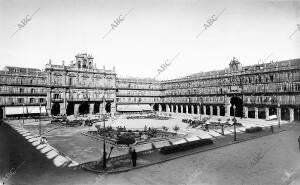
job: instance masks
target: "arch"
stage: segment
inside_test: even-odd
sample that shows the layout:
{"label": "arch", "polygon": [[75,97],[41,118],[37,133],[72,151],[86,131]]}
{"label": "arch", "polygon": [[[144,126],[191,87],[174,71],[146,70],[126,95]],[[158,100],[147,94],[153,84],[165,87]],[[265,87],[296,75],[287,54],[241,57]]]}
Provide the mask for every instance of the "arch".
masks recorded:
{"label": "arch", "polygon": [[111,102],[107,102],[105,106],[105,109],[107,113],[110,113],[111,111]]}
{"label": "arch", "polygon": [[225,108],[222,104],[220,107],[220,116],[225,116]]}
{"label": "arch", "polygon": [[213,115],[217,115],[217,107],[215,106],[213,106]]}
{"label": "arch", "polygon": [[88,114],[89,112],[89,106],[88,102],[84,102],[80,104],[79,107],[79,114]]}
{"label": "arch", "polygon": [[4,118],[3,117],[3,109],[4,108],[0,107],[0,119]]}
{"label": "arch", "polygon": [[206,115],[210,115],[210,106],[207,105],[206,108]]}
{"label": "arch", "polygon": [[74,103],[68,103],[66,111],[67,116],[68,115],[74,115]]}
{"label": "arch", "polygon": [[58,103],[53,103],[51,110],[51,115],[54,115],[55,116],[60,114],[60,104]]}
{"label": "arch", "polygon": [[97,101],[94,105],[94,114],[95,114],[100,112],[100,108],[98,107],[100,107],[100,103],[98,102]]}
{"label": "arch", "polygon": [[192,105],[194,106],[194,110],[193,114],[197,114],[198,110],[198,106],[196,105]]}
{"label": "arch", "polygon": [[184,104],[183,107],[182,113],[186,113],[187,112],[186,107]]}
{"label": "arch", "polygon": [[154,104],[153,108],[155,112],[156,111],[159,111],[159,105],[158,104]]}
{"label": "arch", "polygon": [[298,108],[299,109],[294,109],[294,120],[296,121],[300,121],[300,109]]}
{"label": "arch", "polygon": [[290,118],[289,109],[287,108],[281,108],[281,120],[290,120]]}
{"label": "arch", "polygon": [[182,113],[181,106],[182,105],[178,105],[178,113]]}
{"label": "arch", "polygon": [[270,116],[275,115],[277,116],[277,109],[274,107],[270,107],[269,110],[269,114]]}
{"label": "arch", "polygon": [[188,113],[191,114],[192,112],[191,105],[188,105]]}
{"label": "arch", "polygon": [[204,114],[204,110],[203,106],[200,106],[200,114]]}
{"label": "arch", "polygon": [[[231,98],[230,101],[231,105],[230,110],[230,116],[242,117],[243,115],[243,102],[241,98],[237,96],[235,96]],[[235,116],[234,114],[234,110],[233,107],[235,105],[236,107],[235,112]]]}
{"label": "arch", "polygon": [[261,119],[266,119],[266,113],[264,108],[258,108],[258,118]]}

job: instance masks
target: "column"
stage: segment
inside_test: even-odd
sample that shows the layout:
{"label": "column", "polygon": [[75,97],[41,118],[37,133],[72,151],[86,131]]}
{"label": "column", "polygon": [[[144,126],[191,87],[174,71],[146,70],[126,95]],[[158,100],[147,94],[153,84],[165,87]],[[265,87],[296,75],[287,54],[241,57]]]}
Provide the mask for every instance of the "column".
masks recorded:
{"label": "column", "polygon": [[79,113],[79,105],[81,104],[74,104],[74,115],[78,115]]}
{"label": "column", "polygon": [[178,105],[174,105],[175,107],[175,113],[178,113]]}
{"label": "column", "polygon": [[194,114],[194,105],[191,105],[191,114]]}
{"label": "column", "polygon": [[100,114],[105,114],[106,112],[105,108],[105,104],[102,102],[101,104],[100,102],[99,111]]}
{"label": "column", "polygon": [[227,104],[226,106],[225,104],[226,111],[225,116],[229,117],[230,115],[230,110],[231,104]]}
{"label": "column", "polygon": [[200,107],[201,106],[197,105],[197,114],[200,114]]}
{"label": "column", "polygon": [[248,107],[243,106],[245,107],[243,107],[244,111],[244,117],[247,118],[248,118]]}
{"label": "column", "polygon": [[293,122],[294,120],[294,109],[293,108],[289,108],[290,118],[290,122]]}
{"label": "column", "polygon": [[188,105],[185,105],[186,109],[186,114],[188,114]]}
{"label": "column", "polygon": [[203,115],[206,115],[206,107],[207,106],[203,105]]}
{"label": "column", "polygon": [[183,113],[183,105],[180,105],[181,109],[181,113]]}
{"label": "column", "polygon": [[172,103],[171,107],[170,112],[174,112],[173,109],[174,111],[173,105]]}
{"label": "column", "polygon": [[213,106],[210,106],[210,114],[212,117],[213,113]]}
{"label": "column", "polygon": [[62,103],[60,103],[60,115],[65,115],[66,113],[66,107],[64,102]]}
{"label": "column", "polygon": [[254,107],[255,113],[255,119],[258,119],[258,108],[256,107]]}
{"label": "column", "polygon": [[269,108],[267,107],[265,107],[265,114],[266,120],[269,120]]}
{"label": "column", "polygon": [[89,104],[89,114],[94,114],[94,103],[90,103],[92,104]]}
{"label": "column", "polygon": [[170,112],[170,108],[168,104],[166,104],[166,112]]}
{"label": "column", "polygon": [[50,114],[51,116],[51,89],[49,88],[47,88],[47,92],[46,105],[46,110],[49,116]]}
{"label": "column", "polygon": [[3,119],[6,119],[6,112],[5,107],[2,108],[3,114]]}
{"label": "column", "polygon": [[280,121],[281,119],[281,108],[277,108],[277,117]]}
{"label": "column", "polygon": [[162,107],[160,103],[158,106],[159,106],[159,110],[157,111],[161,112],[162,111]]}
{"label": "column", "polygon": [[220,106],[217,106],[217,116],[220,116]]}

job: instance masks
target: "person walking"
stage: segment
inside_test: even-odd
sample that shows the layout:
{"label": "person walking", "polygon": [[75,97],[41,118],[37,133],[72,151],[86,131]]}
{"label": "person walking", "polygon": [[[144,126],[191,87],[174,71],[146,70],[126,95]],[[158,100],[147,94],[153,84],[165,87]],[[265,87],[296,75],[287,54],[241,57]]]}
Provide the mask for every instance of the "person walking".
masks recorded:
{"label": "person walking", "polygon": [[300,148],[300,135],[298,138],[299,150]]}
{"label": "person walking", "polygon": [[274,133],[274,129],[272,124],[270,127],[272,133]]}
{"label": "person walking", "polygon": [[132,158],[133,166],[136,167],[137,154],[135,150],[135,148],[132,153]]}

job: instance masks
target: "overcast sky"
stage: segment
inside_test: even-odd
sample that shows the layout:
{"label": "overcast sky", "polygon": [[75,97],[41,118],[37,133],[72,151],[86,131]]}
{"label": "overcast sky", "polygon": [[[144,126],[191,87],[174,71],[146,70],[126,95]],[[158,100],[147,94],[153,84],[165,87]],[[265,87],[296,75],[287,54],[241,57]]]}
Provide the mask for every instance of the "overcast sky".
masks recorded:
{"label": "overcast sky", "polygon": [[[161,79],[168,79],[200,72],[226,68],[234,55],[243,65],[251,65],[256,64],[261,60],[284,60],[300,58],[300,30],[297,31],[297,24],[300,24],[300,1],[254,1],[172,0],[109,0],[105,1],[79,0],[54,0],[40,1],[22,0],[18,1],[12,0],[0,0],[0,69],[7,65],[12,66],[28,67],[44,69],[46,63],[51,59],[53,64],[61,64],[63,60],[69,63],[77,53],[87,53],[93,55],[98,68],[105,65],[108,70],[115,66],[118,76],[153,77],[157,76],[159,67],[168,59],[174,61],[156,78]],[[36,12],[25,26],[18,30],[18,23],[28,15],[30,16]],[[204,25],[210,17],[223,13],[204,31]],[[123,20],[113,30],[111,25],[120,15]],[[294,35],[290,36],[295,31]],[[200,36],[196,37],[201,32]]]}

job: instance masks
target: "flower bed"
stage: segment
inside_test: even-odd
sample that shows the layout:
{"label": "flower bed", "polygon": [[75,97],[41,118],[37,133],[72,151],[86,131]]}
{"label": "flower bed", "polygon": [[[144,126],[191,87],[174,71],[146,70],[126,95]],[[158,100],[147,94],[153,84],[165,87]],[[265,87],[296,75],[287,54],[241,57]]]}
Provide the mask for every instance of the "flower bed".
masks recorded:
{"label": "flower bed", "polygon": [[252,128],[248,128],[244,131],[247,133],[251,133],[260,132],[263,130],[262,127],[250,127]]}
{"label": "flower bed", "polygon": [[174,145],[163,147],[160,150],[161,153],[165,154],[169,154],[174,153],[191,149],[198,147],[209,145],[214,143],[213,142],[211,139],[202,139],[200,140],[194,141],[180,144],[176,145]]}

